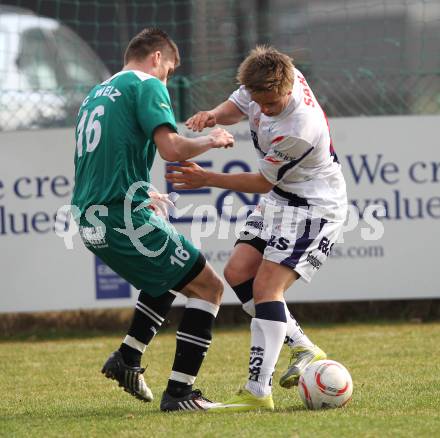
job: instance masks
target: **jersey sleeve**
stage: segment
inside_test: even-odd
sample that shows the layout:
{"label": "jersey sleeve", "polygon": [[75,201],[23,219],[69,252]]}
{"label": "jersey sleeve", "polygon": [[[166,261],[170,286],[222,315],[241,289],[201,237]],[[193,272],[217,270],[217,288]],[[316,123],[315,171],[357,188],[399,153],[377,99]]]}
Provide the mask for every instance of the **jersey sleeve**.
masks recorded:
{"label": "jersey sleeve", "polygon": [[168,91],[163,83],[157,79],[147,79],[138,84],[137,95],[136,110],[138,120],[146,136],[152,139],[155,129],[163,125],[167,125],[177,133],[177,127]]}
{"label": "jersey sleeve", "polygon": [[228,100],[234,103],[239,109],[243,114],[248,115],[249,111],[249,105],[251,101],[250,95],[243,85],[242,86],[231,94]]}
{"label": "jersey sleeve", "polygon": [[305,140],[299,138],[284,136],[278,136],[272,140],[270,148],[267,154],[259,160],[260,167],[260,171],[265,178],[270,182],[275,185],[277,184],[292,172],[313,150],[313,146]]}

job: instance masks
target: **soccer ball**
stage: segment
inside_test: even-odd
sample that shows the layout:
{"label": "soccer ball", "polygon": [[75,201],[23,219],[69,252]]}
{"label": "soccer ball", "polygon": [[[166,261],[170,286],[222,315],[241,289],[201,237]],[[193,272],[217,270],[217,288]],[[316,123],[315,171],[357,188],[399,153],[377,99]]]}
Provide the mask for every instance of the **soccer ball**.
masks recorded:
{"label": "soccer ball", "polygon": [[313,410],[342,407],[350,401],[352,395],[353,387],[351,376],[345,367],[339,363],[331,360],[319,360],[307,367],[304,373],[299,379],[298,388],[299,394],[305,406],[309,409]]}

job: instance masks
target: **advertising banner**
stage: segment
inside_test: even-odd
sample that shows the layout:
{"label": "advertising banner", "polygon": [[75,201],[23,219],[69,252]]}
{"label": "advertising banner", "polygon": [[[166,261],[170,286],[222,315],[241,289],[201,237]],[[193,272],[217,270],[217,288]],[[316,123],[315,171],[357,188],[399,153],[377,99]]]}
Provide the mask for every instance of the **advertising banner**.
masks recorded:
{"label": "advertising banner", "polygon": [[[330,120],[333,140],[347,183],[350,210],[340,240],[332,249],[331,255],[308,286],[299,280],[287,293],[286,300],[297,302],[371,300],[440,297],[440,284],[435,274],[438,247],[440,242],[440,156],[435,140],[440,120],[439,116],[343,118]],[[70,204],[73,186],[74,133],[72,129],[0,133],[0,312],[59,310],[132,306],[139,293],[87,251],[69,221],[68,206],[55,222],[58,208]],[[158,157],[154,165],[151,182],[159,192],[175,192],[176,208],[170,222],[199,247],[217,272],[221,274],[248,212],[258,203],[260,195],[236,193],[227,190],[208,188],[186,191],[175,191],[165,180],[166,164]],[[236,139],[235,148],[213,150],[195,159],[198,164],[213,171],[227,173],[257,171],[257,161],[246,121],[230,128]],[[232,291],[225,287],[224,303],[238,303]]]}

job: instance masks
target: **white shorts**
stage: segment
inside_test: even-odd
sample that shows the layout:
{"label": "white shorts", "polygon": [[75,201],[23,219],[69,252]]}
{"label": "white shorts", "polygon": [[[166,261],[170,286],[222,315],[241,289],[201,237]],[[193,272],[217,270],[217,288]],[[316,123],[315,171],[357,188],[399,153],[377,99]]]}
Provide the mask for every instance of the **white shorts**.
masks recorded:
{"label": "white shorts", "polygon": [[263,258],[278,264],[284,265],[296,271],[305,282],[309,283],[314,275],[320,268],[327,258],[334,244],[337,240],[343,224],[340,220],[328,220],[323,213],[316,210],[304,207],[290,207],[287,202],[280,201],[269,195],[269,197],[263,197],[254,211],[248,216],[245,224],[240,233],[239,243],[245,243],[247,239],[251,245],[252,238],[256,237],[263,240],[263,245],[257,245],[261,251],[264,246]]}

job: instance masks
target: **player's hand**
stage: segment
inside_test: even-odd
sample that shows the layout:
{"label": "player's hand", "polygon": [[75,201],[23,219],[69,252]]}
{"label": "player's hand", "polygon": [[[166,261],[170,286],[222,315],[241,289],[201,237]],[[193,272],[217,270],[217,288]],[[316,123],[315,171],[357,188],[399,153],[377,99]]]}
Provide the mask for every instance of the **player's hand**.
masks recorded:
{"label": "player's hand", "polygon": [[180,162],[178,166],[172,165],[167,166],[167,170],[168,172],[165,177],[167,181],[172,183],[174,188],[180,190],[194,189],[206,186],[209,172],[204,169],[195,163],[186,161],[184,162]]}
{"label": "player's hand", "polygon": [[234,139],[232,135],[229,132],[222,128],[216,128],[210,132],[209,135],[213,140],[213,148],[223,148],[221,147],[227,148],[232,147],[234,143]]}
{"label": "player's hand", "polygon": [[163,194],[149,190],[148,194],[150,198],[150,203],[147,208],[155,212],[155,214],[164,218],[168,219],[170,210],[174,208],[174,204],[170,199],[168,194]]}
{"label": "player's hand", "polygon": [[150,198],[150,199],[166,201],[172,202],[169,198],[169,194],[164,194],[157,192],[153,191],[149,191],[148,194]]}
{"label": "player's hand", "polygon": [[201,132],[204,128],[209,127],[214,127],[216,124],[216,117],[212,112],[208,111],[200,111],[188,119],[185,123],[186,127],[191,130],[195,132]]}

